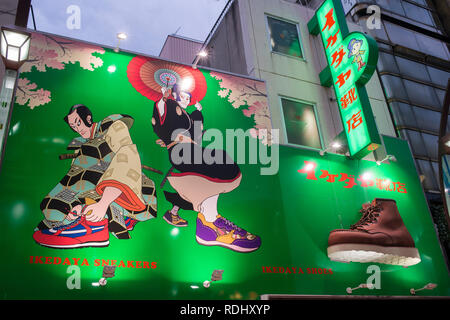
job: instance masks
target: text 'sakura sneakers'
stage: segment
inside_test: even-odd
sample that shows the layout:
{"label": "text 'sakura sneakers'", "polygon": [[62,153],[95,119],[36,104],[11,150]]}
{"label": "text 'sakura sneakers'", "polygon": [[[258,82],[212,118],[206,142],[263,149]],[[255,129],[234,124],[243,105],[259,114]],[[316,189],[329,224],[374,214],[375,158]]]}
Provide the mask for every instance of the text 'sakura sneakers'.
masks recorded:
{"label": "text 'sakura sneakers'", "polygon": [[261,241],[258,236],[251,234],[219,215],[214,222],[207,222],[202,214],[199,212],[197,220],[196,238],[198,243],[207,246],[213,246],[215,245],[220,246],[239,252],[248,253],[256,250],[261,246]]}
{"label": "text 'sakura sneakers'", "polygon": [[55,248],[70,248],[93,247],[103,247],[109,245],[108,219],[104,219],[99,222],[88,222],[83,215],[68,225],[35,231],[33,235],[34,240],[40,245]]}
{"label": "text 'sakura sneakers'", "polygon": [[339,229],[331,231],[329,236],[327,253],[331,260],[343,262],[372,262],[395,265],[408,266],[415,265],[421,261],[418,250],[415,248],[415,244],[400,215],[395,201],[390,199],[374,199],[371,204],[365,204],[361,210],[362,216],[360,220],[348,229]]}

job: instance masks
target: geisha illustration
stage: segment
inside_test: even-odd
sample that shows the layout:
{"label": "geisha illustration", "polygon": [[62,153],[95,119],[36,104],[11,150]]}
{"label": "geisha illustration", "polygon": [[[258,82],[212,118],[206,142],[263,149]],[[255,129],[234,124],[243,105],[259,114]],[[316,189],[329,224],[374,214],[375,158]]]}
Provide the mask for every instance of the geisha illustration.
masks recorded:
{"label": "geisha illustration", "polygon": [[365,53],[365,50],[361,50],[361,45],[362,47],[363,42],[362,40],[358,40],[354,38],[350,40],[348,47],[349,52],[348,54],[348,58],[354,57],[352,63],[357,63],[358,65],[358,72],[364,66],[365,66],[362,55]]}
{"label": "geisha illustration", "polygon": [[54,248],[102,247],[109,245],[109,232],[119,239],[130,239],[129,233],[139,221],[145,221],[156,217],[156,198],[154,182],[141,172],[141,162],[136,145],[132,142],[129,131],[134,121],[132,117],[125,115],[112,115],[96,123],[90,109],[82,104],[78,104],[71,107],[64,119],[70,128],[79,135],[67,147],[75,153],[65,156],[73,159],[69,171],[42,201],[40,206],[45,218],[40,222],[33,235],[34,240],[41,245]]}
{"label": "geisha illustration", "polygon": [[[154,101],[153,110],[151,121],[153,129],[158,138],[156,142],[167,151],[172,167],[167,176],[167,180],[176,192],[164,192],[166,198],[172,205],[172,209],[165,213],[164,218],[169,224],[179,227],[187,226],[188,222],[179,216],[180,209],[197,211],[196,230],[196,239],[199,244],[207,246],[221,246],[239,252],[251,252],[257,250],[260,246],[261,242],[260,238],[239,227],[220,214],[217,207],[220,194],[230,192],[240,185],[242,175],[239,167],[224,150],[214,149],[207,149],[202,146],[203,122],[202,106],[198,101],[202,99],[206,93],[206,82],[202,73],[198,70],[148,58],[135,57],[130,63],[128,69],[129,80],[137,90]],[[214,158],[220,160],[209,164],[204,161],[196,159],[196,155],[212,154]],[[195,105],[195,110],[191,112],[186,111],[190,105]],[[181,155],[184,161],[178,161]]]}

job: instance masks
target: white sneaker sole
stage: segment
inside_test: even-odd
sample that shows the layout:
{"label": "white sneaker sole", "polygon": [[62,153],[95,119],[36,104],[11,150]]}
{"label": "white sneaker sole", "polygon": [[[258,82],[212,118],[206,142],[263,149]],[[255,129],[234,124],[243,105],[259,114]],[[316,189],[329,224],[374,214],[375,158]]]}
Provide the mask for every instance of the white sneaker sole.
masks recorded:
{"label": "white sneaker sole", "polygon": [[109,241],[106,241],[102,242],[89,242],[77,244],[69,245],[51,245],[40,243],[38,241],[38,244],[45,247],[61,249],[71,249],[87,247],[104,247],[108,246],[110,242]]}
{"label": "white sneaker sole", "polygon": [[204,240],[197,236],[196,235],[196,239],[199,244],[206,246],[219,246],[230,249],[237,252],[246,253],[252,252],[258,249],[260,247],[254,248],[243,248],[238,246],[217,241],[208,241]]}
{"label": "white sneaker sole", "polygon": [[328,247],[327,252],[328,256],[332,261],[345,262],[355,262],[366,263],[371,262],[394,265],[411,266],[419,263],[421,260],[418,250],[416,248],[408,247],[387,247],[363,244],[339,244]]}

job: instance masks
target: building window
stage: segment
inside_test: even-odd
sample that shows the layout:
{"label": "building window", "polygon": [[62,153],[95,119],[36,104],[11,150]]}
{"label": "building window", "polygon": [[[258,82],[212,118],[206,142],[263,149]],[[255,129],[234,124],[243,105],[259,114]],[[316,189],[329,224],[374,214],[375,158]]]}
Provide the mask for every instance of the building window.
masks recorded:
{"label": "building window", "polygon": [[300,58],[303,58],[303,54],[301,48],[299,34],[297,24],[292,23],[267,16],[269,34],[270,38],[270,44],[273,52],[284,54]]}
{"label": "building window", "polygon": [[281,103],[283,112],[285,129],[287,142],[289,144],[305,146],[318,149],[322,149],[322,145],[317,120],[315,109],[314,105],[299,101],[283,98],[281,98]]}

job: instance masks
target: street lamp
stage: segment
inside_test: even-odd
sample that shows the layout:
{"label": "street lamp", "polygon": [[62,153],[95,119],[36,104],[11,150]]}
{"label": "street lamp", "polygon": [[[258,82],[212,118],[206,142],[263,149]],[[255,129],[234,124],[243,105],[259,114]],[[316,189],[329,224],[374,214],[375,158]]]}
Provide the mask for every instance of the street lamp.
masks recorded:
{"label": "street lamp", "polygon": [[5,145],[11,114],[11,106],[18,76],[18,70],[23,63],[28,59],[31,37],[30,33],[5,27],[1,27],[0,32],[0,53],[5,66],[6,67],[1,89],[0,94],[0,167],[2,162],[4,153]]}
{"label": "street lamp", "polygon": [[0,49],[2,58],[7,69],[18,70],[23,63],[28,59],[31,35],[29,33],[3,27],[2,26],[1,31]]}
{"label": "street lamp", "polygon": [[196,58],[192,66],[193,69],[197,69],[197,65],[200,59],[200,58],[204,58],[208,56],[208,55],[207,51],[203,50],[201,50],[201,51],[197,53]]}
{"label": "street lamp", "polygon": [[337,141],[333,141],[326,149],[318,151],[320,152],[319,153],[322,157],[327,151],[331,150],[335,151],[341,148],[343,146]]}
{"label": "street lamp", "polygon": [[118,43],[117,44],[116,48],[114,50],[115,52],[119,52],[119,49],[120,41],[123,40],[127,39],[127,34],[123,32],[121,32],[117,34]]}

